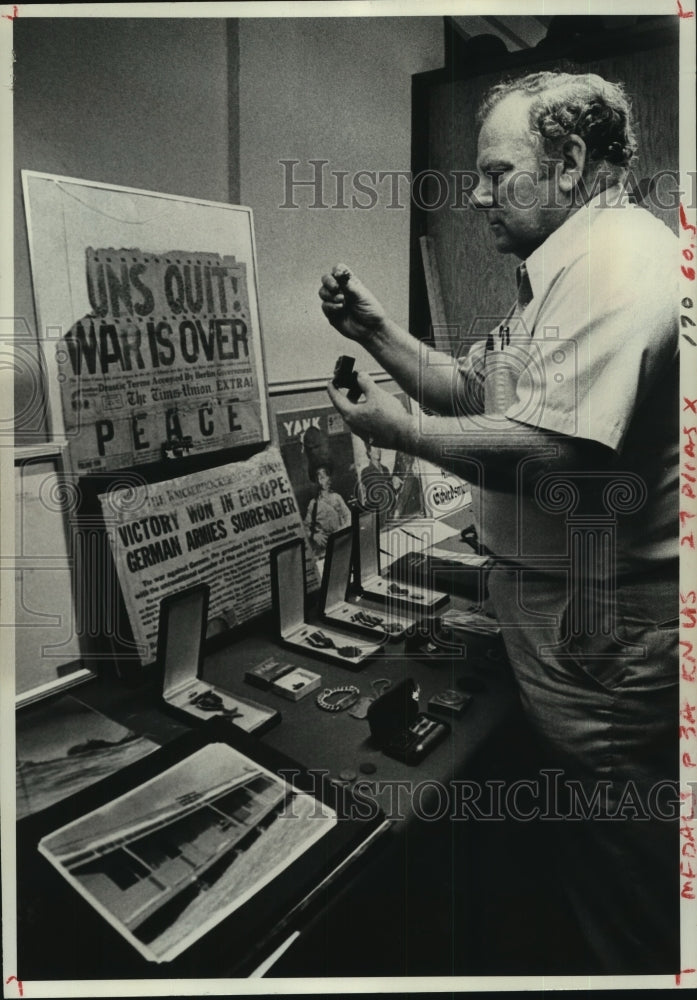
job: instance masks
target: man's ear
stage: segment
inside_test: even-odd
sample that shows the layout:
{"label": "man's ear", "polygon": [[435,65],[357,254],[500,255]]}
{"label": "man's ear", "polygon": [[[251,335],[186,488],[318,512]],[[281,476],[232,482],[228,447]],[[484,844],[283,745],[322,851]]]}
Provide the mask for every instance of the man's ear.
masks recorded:
{"label": "man's ear", "polygon": [[583,174],[586,162],[587,148],[583,139],[576,134],[572,134],[565,140],[562,150],[562,158],[561,171],[559,177],[559,185],[562,191],[570,193],[576,188]]}

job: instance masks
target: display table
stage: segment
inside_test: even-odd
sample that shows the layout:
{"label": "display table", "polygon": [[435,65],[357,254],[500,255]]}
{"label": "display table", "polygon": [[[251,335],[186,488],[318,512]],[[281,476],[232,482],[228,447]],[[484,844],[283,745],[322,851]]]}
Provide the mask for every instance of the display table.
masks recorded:
{"label": "display table", "polygon": [[[282,648],[270,637],[254,635],[206,657],[206,680],[279,709],[284,719],[261,739],[309,768],[327,772],[330,778],[342,781],[345,774],[373,782],[418,781],[425,777],[445,782],[466,772],[467,761],[506,724],[517,703],[517,695],[499,641],[473,635],[467,639],[461,655],[405,656],[403,642],[386,644],[385,651],[357,672]],[[438,715],[451,724],[451,732],[418,767],[409,766],[383,754],[371,740],[368,720],[352,718],[348,710],[330,714],[317,707],[314,693],[294,703],[270,691],[259,691],[243,681],[245,670],[271,656],[318,673],[322,678],[322,688],[355,685],[363,696],[374,696],[373,681],[386,678],[395,684],[404,677],[412,677],[421,689],[420,708],[426,710],[429,697],[446,689],[457,688],[458,677],[471,672],[480,679],[487,690],[473,694],[472,702],[462,716]],[[377,799],[388,816],[392,815],[389,786]],[[368,764],[369,775],[360,771],[361,765]],[[495,661],[486,654],[501,654]]]}
{"label": "display table", "polygon": [[[499,752],[517,718],[517,696],[500,638],[471,634],[457,650],[407,654],[404,641],[387,643],[384,652],[357,671],[286,649],[275,639],[270,617],[255,622],[227,645],[220,645],[206,655],[204,678],[217,686],[266,704],[282,713],[282,722],[259,738],[261,743],[322,777],[360,793],[361,819],[380,807],[393,824],[376,849],[357,861],[343,878],[328,885],[296,924],[291,946],[271,968],[268,975],[330,975],[413,974],[423,963],[405,962],[402,953],[415,931],[421,941],[421,956],[433,971],[452,972],[429,938],[437,929],[433,914],[439,914],[447,941],[447,926],[453,926],[452,886],[465,901],[467,873],[478,861],[462,844],[470,838],[464,823],[451,822],[450,815],[461,794],[461,783]],[[417,766],[409,766],[384,755],[371,739],[368,720],[351,717],[347,711],[328,713],[317,706],[315,692],[294,703],[269,690],[258,690],[244,680],[245,671],[271,656],[321,674],[323,688],[354,684],[362,695],[374,696],[373,680],[413,678],[421,688],[420,709],[427,710],[429,697],[445,689],[456,688],[463,673],[476,678],[480,687],[462,717],[440,715],[452,726],[449,735]],[[159,679],[147,670],[139,684],[125,685],[111,668],[78,690],[81,700],[136,732],[165,745],[187,731],[187,725],[164,707]],[[38,958],[25,931],[19,941],[19,965],[24,979],[43,978],[34,971]],[[41,898],[26,898],[20,882],[18,895],[26,929],[41,912]],[[200,977],[237,975],[224,951],[214,959],[214,966],[201,970]],[[381,943],[376,952],[362,940],[374,921]],[[166,964],[152,969],[156,978],[169,975]],[[470,602],[454,599],[454,607],[464,607]],[[457,840],[455,868],[452,855]]]}

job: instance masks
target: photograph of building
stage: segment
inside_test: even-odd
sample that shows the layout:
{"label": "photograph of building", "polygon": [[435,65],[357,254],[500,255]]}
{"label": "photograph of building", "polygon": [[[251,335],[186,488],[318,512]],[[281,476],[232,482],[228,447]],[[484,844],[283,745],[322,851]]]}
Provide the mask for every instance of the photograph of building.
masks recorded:
{"label": "photograph of building", "polygon": [[226,745],[211,744],[130,793],[46,837],[41,844],[41,851],[97,909],[148,957],[158,961],[169,960],[248,899],[334,825],[333,813]]}

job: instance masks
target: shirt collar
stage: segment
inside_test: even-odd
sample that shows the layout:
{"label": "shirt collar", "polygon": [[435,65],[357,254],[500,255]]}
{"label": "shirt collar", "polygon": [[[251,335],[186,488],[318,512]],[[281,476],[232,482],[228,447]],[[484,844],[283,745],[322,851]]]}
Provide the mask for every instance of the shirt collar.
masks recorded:
{"label": "shirt collar", "polygon": [[580,256],[588,245],[588,236],[591,225],[598,216],[595,210],[606,208],[619,208],[632,207],[626,190],[621,184],[601,192],[573,213],[524,261],[534,299],[539,303],[555,279],[572,261]]}

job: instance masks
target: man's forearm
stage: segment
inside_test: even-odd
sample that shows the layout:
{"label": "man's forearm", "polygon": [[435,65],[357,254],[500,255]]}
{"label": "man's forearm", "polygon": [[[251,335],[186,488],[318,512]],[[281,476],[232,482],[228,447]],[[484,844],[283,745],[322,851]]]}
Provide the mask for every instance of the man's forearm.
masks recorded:
{"label": "man's forearm", "polygon": [[475,469],[515,476],[515,471],[521,462],[534,459],[545,464],[538,466],[538,472],[570,470],[576,468],[587,468],[590,453],[600,468],[608,459],[610,452],[602,446],[588,441],[582,441],[518,423],[503,416],[493,417],[433,417],[420,414],[412,417],[404,429],[403,438],[397,445],[401,450],[427,460],[464,478],[471,478]]}
{"label": "man's forearm", "polygon": [[375,359],[397,382],[408,395],[419,403],[443,415],[452,415],[458,411],[458,382],[461,377],[458,372],[456,363],[452,357],[431,348],[388,319],[380,329],[375,331],[365,345]]}

